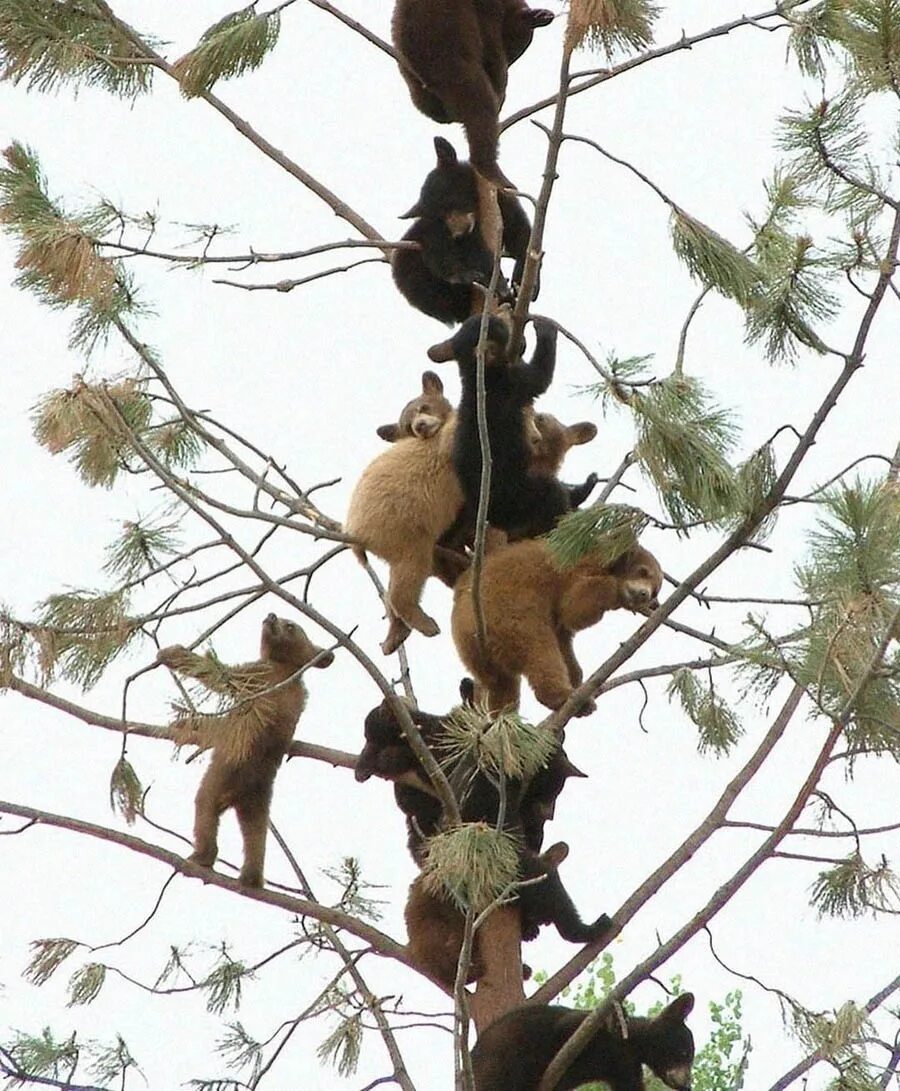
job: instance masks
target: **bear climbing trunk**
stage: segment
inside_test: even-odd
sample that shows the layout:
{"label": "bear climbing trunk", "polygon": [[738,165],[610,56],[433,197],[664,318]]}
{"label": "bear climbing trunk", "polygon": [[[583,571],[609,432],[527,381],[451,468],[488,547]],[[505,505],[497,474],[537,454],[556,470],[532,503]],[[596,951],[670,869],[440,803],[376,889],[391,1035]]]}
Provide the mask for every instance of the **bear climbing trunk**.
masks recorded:
{"label": "bear climbing trunk", "polygon": [[490,914],[479,929],[479,948],[483,972],[477,983],[475,993],[470,1002],[470,1013],[478,1033],[508,1011],[522,1004],[524,1000],[521,954],[521,938],[518,908],[502,905]]}

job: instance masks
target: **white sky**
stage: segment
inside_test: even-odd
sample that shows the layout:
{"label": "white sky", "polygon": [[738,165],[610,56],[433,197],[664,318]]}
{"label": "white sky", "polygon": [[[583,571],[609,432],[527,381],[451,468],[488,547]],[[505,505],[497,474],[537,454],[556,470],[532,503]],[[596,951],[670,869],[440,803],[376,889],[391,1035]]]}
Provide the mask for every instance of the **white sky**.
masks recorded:
{"label": "white sky", "polygon": [[[341,483],[316,495],[326,513],[341,519],[354,480],[381,446],[373,431],[417,392],[427,346],[444,337],[444,327],[407,307],[381,265],[369,265],[286,293],[243,291],[211,283],[215,275],[261,284],[344,263],[340,254],[323,262],[265,266],[242,274],[172,271],[144,259],[131,263],[143,294],[157,313],[139,326],[188,404],[206,409],[272,454],[305,486],[340,476]],[[174,223],[215,222],[236,227],[217,252],[293,250],[355,235],[326,207],[199,101],[187,102],[161,77],[153,94],[129,105],[90,90],[50,97],[0,85],[0,139],[25,141],[37,150],[54,194],[76,205],[102,193],[133,214],[156,208],[163,223],[154,244],[170,250],[185,236]],[[0,840],[0,1040],[13,1028],[109,1039],[121,1031],[154,1090],[225,1072],[211,1052],[221,1023],[191,994],[159,998],[111,978],[93,1007],[66,1009],[64,986],[78,955],[40,990],[20,981],[30,939],[62,935],[98,945],[121,937],[148,915],[168,871],[119,848],[50,829]],[[818,93],[784,63],[784,35],[745,29],[643,67],[571,101],[566,127],[636,164],[683,206],[742,246],[748,241],[742,212],[763,209],[762,181],[775,163],[774,119]],[[415,112],[391,60],[309,3],[285,11],[280,43],[260,72],[216,88],[224,100],[391,239],[406,229],[395,217],[411,204],[433,159],[434,124]],[[767,715],[745,706],[746,737],[727,761],[697,756],[695,729],[667,704],[663,682],[651,684],[640,730],[641,689],[630,685],[603,698],[594,717],[570,725],[566,749],[591,779],[569,783],[547,837],[572,845],[562,873],[584,917],[615,909],[704,816],[780,707],[778,691]],[[103,550],[123,520],[158,509],[162,497],[133,479],[108,492],[84,487],[64,458],[52,457],[30,437],[29,407],[86,365],[67,350],[68,319],[12,287],[14,247],[1,237],[0,314],[5,332],[1,441],[5,530],[0,548],[0,596],[17,615],[30,615],[39,599],[66,587],[102,585]],[[681,325],[698,288],[672,255],[664,205],[630,175],[584,145],[566,145],[548,224],[540,311],[560,320],[597,353],[654,354],[657,375],[670,370]],[[896,974],[897,923],[818,921],[806,895],[820,865],[771,861],[712,923],[717,950],[726,962],[821,1009],[866,999]],[[280,772],[272,815],[318,891],[328,889],[321,870],[355,854],[386,900],[383,929],[402,940],[405,888],[415,874],[389,784],[373,780],[359,787],[347,771],[295,760]],[[0,797],[120,828],[106,801],[121,739],[10,695],[0,720]],[[795,370],[771,367],[744,345],[738,309],[717,297],[706,302],[690,332],[686,367],[740,414],[745,454],[787,422],[802,429],[837,372],[835,362],[804,354]],[[178,877],[140,939],[99,956],[150,984],[174,945],[232,943],[234,956],[253,961],[288,941],[294,928],[286,914]],[[804,492],[864,453],[892,454],[896,441],[898,307],[890,298],[879,315],[866,360],[790,491]],[[758,842],[744,831],[721,832],[627,927],[611,949],[623,974],[694,914]],[[298,736],[354,752],[361,746],[363,714],[380,698],[352,658],[340,654],[334,668],[314,675]],[[598,406],[571,391],[594,377],[584,358],[561,341],[555,384],[539,405],[564,420],[597,419],[600,436],[569,456],[565,479],[612,472],[632,440],[624,413],[601,422]],[[286,955],[247,987],[238,1019],[259,1039],[299,1013],[338,966],[335,958]],[[770,543],[774,552],[736,556],[709,581],[712,593],[790,596],[809,509],[799,504],[785,513]],[[311,601],[380,661],[381,609],[364,574],[347,551],[315,577]],[[778,820],[822,741],[822,724],[798,716],[737,815],[752,821]],[[133,739],[128,754],[150,791],[149,812],[162,825],[189,833],[200,763],[173,762],[168,744]],[[424,601],[444,632],[430,642],[415,634],[407,644],[421,707],[441,713],[453,703],[461,671],[449,637],[450,594],[434,583]],[[345,1082],[313,1056],[328,1028],[321,1021],[297,1035],[264,1087],[360,1088],[389,1070],[380,1041],[370,1032],[358,1074]],[[229,6],[211,1],[119,0],[115,9],[140,28],[172,41],[167,56],[180,56]],[[802,1054],[783,1032],[776,998],[744,982],[745,1024],[755,1043],[748,1087],[766,1088]],[[823,784],[864,826],[896,819],[897,766],[862,761],[852,783],[834,769]],[[701,933],[659,975],[679,974],[701,1001],[691,1021],[700,1042],[709,1026],[705,1006],[739,984],[714,963]],[[554,91],[563,20],[556,21],[512,70],[506,113]],[[418,1029],[401,1034],[413,1078],[422,1091],[444,1091],[453,1085],[449,1035]],[[743,14],[745,0],[681,0],[668,6],[656,34],[660,44]],[[407,970],[366,958],[363,967],[376,994],[402,995],[412,1011],[446,1011],[447,999]],[[538,191],[546,138],[526,121],[503,136],[502,165],[526,191]],[[685,575],[717,545],[718,536],[654,532],[644,538],[671,574]],[[118,714],[123,678],[154,657],[150,645],[137,646],[84,698],[64,684],[57,691],[107,714]],[[255,604],[218,634],[215,648],[228,662],[251,658],[271,599]],[[578,639],[577,655],[590,670],[635,629],[635,618],[618,613]],[[129,715],[160,723],[173,691],[158,671],[131,688]],[[288,571],[320,555],[310,538],[281,532],[263,555],[271,573]],[[701,645],[660,631],[626,669],[703,654]],[[737,635],[744,608],[708,610],[687,603],[676,617],[728,639]],[[553,970],[575,950],[546,932],[524,952],[532,967]],[[92,377],[130,370],[135,363],[128,347],[114,341],[88,365]],[[358,0],[341,6],[386,39],[390,4]],[[853,296],[827,339],[847,348],[865,303]],[[190,641],[210,620],[187,618],[162,630],[166,642]],[[653,491],[632,471],[633,502],[658,512]],[[267,877],[290,883],[288,865],[270,843]],[[223,856],[240,856],[233,815],[222,824]],[[897,853],[897,835],[871,841],[868,860]],[[139,824],[133,832],[176,849],[180,843]],[[635,997],[648,1005],[662,996],[650,982]],[[451,398],[459,387],[453,368],[441,371]],[[791,624],[783,610],[769,614],[776,632]],[[442,129],[464,154],[461,129]],[[824,849],[840,856],[852,843],[832,841]],[[543,715],[528,692],[522,712]],[[807,1086],[823,1087],[826,1073],[816,1069]],[[185,519],[185,539],[197,541],[198,528]]]}

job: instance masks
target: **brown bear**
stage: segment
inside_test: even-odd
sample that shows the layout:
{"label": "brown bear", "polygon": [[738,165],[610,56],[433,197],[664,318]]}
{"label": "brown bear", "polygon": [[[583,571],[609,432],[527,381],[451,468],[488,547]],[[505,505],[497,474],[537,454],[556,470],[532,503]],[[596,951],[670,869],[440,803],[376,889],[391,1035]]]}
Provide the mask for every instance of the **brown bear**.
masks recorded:
{"label": "brown bear", "polygon": [[307,689],[297,672],[308,665],[324,668],[332,663],[334,654],[313,644],[299,625],[269,613],[262,625],[259,660],[226,668],[209,655],[200,656],[177,644],[159,650],[156,661],[183,675],[198,679],[209,689],[233,699],[233,707],[222,716],[206,715],[183,717],[172,726],[176,741],[213,749],[212,759],[200,783],[195,802],[194,849],[189,860],[210,868],[217,858],[217,833],[221,813],[234,807],[243,837],[244,859],[238,882],[247,887],[262,887],[268,817],[276,773],[288,748],[307,699]]}
{"label": "brown bear", "polygon": [[[624,1029],[615,1014],[611,1014],[595,1032],[555,1086],[555,1091],[566,1091],[600,1080],[612,1091],[645,1091],[642,1066],[646,1064],[665,1085],[678,1091],[688,1091],[691,1085],[691,1068],[694,1056],[694,1040],[684,1021],[694,1006],[693,993],[681,994],[654,1017],[625,1016]],[[551,1061],[590,1013],[561,1006],[524,1005],[504,1014],[481,1033],[471,1054],[475,1091],[535,1091]]]}
{"label": "brown bear", "polygon": [[[422,377],[422,396],[405,408],[397,430],[398,439],[367,466],[353,490],[344,529],[356,542],[352,550],[362,564],[369,550],[390,564],[387,604],[390,630],[382,646],[383,654],[391,654],[405,638],[411,628],[431,637],[439,632],[438,624],[418,605],[422,589],[432,570],[432,559],[435,542],[451,527],[464,500],[452,463],[453,428],[448,426],[454,412],[435,373],[426,371]],[[385,430],[389,425],[378,430],[382,438],[390,438]]]}
{"label": "brown bear", "polygon": [[[636,610],[655,609],[663,575],[658,562],[650,552],[636,543],[611,564],[604,564],[589,553],[569,569],[560,567],[545,541],[529,540],[510,545],[486,555],[481,580],[481,599],[486,629],[486,649],[479,647],[471,589],[471,571],[463,573],[455,587],[451,629],[460,659],[476,679],[476,694],[492,711],[518,706],[521,675],[525,676],[539,702],[552,710],[560,707],[584,678],[573,651],[573,634],[597,623],[606,611],[621,608]],[[578,712],[584,716],[594,709],[593,702],[586,702]]]}
{"label": "brown bear", "polygon": [[[560,841],[541,854],[525,849],[520,852],[519,877],[525,882],[518,890],[515,901],[519,908],[522,940],[536,939],[541,925],[553,924],[562,938],[573,943],[587,943],[595,941],[609,929],[612,920],[603,913],[591,924],[584,924],[556,869],[568,854],[568,846]],[[450,989],[454,983],[464,935],[465,916],[450,900],[434,896],[425,890],[420,876],[411,884],[405,912],[409,951],[412,958],[434,978]],[[467,984],[477,980],[483,972],[476,933]]]}
{"label": "brown bear", "polygon": [[543,9],[530,9],[524,0],[397,0],[392,17],[392,36],[401,73],[408,86],[415,107],[438,123],[462,122],[467,135],[471,164],[487,179],[501,186],[511,186],[497,164],[498,116],[505,97],[508,67],[529,47],[535,28],[552,23],[554,13]]}

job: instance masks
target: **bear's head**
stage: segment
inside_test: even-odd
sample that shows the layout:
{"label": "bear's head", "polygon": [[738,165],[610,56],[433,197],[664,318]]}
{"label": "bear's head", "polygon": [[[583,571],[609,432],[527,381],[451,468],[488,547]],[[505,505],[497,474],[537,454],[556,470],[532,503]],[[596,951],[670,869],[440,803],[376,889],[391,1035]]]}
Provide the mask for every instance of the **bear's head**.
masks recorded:
{"label": "bear's head", "polygon": [[445,139],[439,136],[434,138],[434,144],[437,155],[437,165],[426,177],[421,189],[418,201],[405,213],[401,215],[400,219],[433,218],[443,219],[452,237],[460,237],[470,233],[475,229],[479,204],[476,172],[468,162],[460,162],[452,145]]}
{"label": "bear's head", "polygon": [[642,1036],[645,1046],[643,1060],[668,1087],[681,1091],[688,1091],[691,1085],[691,1067],[694,1055],[694,1042],[692,1034],[685,1024],[685,1020],[694,1005],[694,996],[689,992],[677,997],[659,1014],[650,1020]]}
{"label": "bear's head", "polygon": [[567,426],[562,424],[556,417],[549,413],[535,412],[533,418],[537,436],[532,443],[531,472],[539,476],[551,477],[556,476],[569,449],[573,446],[586,444],[596,437],[597,431],[596,425],[586,421]]}
{"label": "bear's head", "polygon": [[398,423],[380,426],[376,429],[379,437],[388,442],[395,442],[400,439],[412,436],[423,439],[429,438],[437,433],[452,415],[453,407],[443,392],[442,380],[433,371],[425,371],[422,376],[422,393],[407,403],[400,415]]}
{"label": "bear's head", "polygon": [[[433,362],[440,363],[455,360],[461,364],[471,366],[475,361],[481,326],[481,315],[473,315],[465,321],[451,338],[430,347],[427,351],[427,355]],[[485,362],[486,366],[504,363],[507,344],[509,340],[510,332],[507,323],[499,318],[492,316],[488,322],[485,346]]]}
{"label": "bear's head", "polygon": [[262,625],[260,647],[260,658],[265,661],[284,664],[298,669],[316,660],[312,665],[321,668],[329,667],[334,659],[333,653],[313,644],[299,625],[270,613],[265,619]]}
{"label": "bear's head", "polygon": [[662,584],[663,576],[662,570],[655,556],[640,545],[635,544],[619,557],[609,568],[609,573],[619,578],[622,604],[625,608],[641,612],[655,609],[659,606],[658,595]]}

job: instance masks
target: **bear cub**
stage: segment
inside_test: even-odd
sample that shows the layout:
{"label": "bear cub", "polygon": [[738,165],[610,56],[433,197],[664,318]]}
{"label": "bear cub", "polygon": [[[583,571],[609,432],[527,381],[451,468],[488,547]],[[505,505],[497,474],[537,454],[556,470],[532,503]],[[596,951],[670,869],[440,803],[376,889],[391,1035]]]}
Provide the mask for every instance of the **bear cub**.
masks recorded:
{"label": "bear cub", "polygon": [[[397,249],[392,260],[392,274],[397,287],[411,305],[426,314],[448,324],[459,323],[481,308],[480,294],[473,284],[488,285],[493,269],[493,254],[483,235],[479,219],[479,196],[476,172],[469,163],[459,161],[452,145],[442,137],[435,137],[437,165],[426,177],[417,202],[400,219],[415,219],[402,241],[417,242],[421,249]],[[498,201],[503,225],[502,242],[504,253],[516,259],[512,280],[514,286],[520,283],[532,226],[521,204],[513,194],[499,192]],[[502,276],[498,285],[498,296],[509,294]]]}
{"label": "bear cub", "polygon": [[[694,995],[685,992],[654,1017],[625,1017],[626,1035],[614,1013],[601,1025],[555,1086],[555,1091],[569,1091],[590,1082],[603,1081],[611,1091],[645,1091],[642,1065],[647,1065],[667,1086],[678,1091],[688,1091],[691,1084],[691,1068],[694,1056],[694,1040],[685,1020],[694,1006]],[[534,1091],[555,1055],[590,1013],[561,1006],[522,1006],[504,1014],[481,1033],[471,1055],[476,1091]]]}
{"label": "bear cub", "polygon": [[488,180],[499,186],[512,186],[497,164],[498,118],[506,93],[508,67],[530,46],[535,29],[553,22],[553,13],[544,9],[531,9],[524,0],[397,0],[392,17],[392,40],[397,53],[400,72],[408,86],[413,103],[422,113],[439,123],[461,122],[465,128],[472,165]]}
{"label": "bear cub", "polygon": [[243,838],[244,858],[238,881],[245,887],[262,887],[268,818],[276,774],[290,743],[308,695],[301,677],[286,681],[308,664],[325,669],[333,662],[333,653],[313,645],[299,625],[269,613],[262,625],[259,660],[222,669],[211,656],[200,656],[179,645],[160,649],[156,661],[183,675],[200,680],[207,688],[235,700],[235,708],[222,716],[204,715],[184,717],[173,724],[174,737],[181,744],[193,744],[213,750],[212,759],[200,783],[195,802],[194,849],[188,860],[210,868],[218,857],[217,834],[221,813],[233,806]]}

